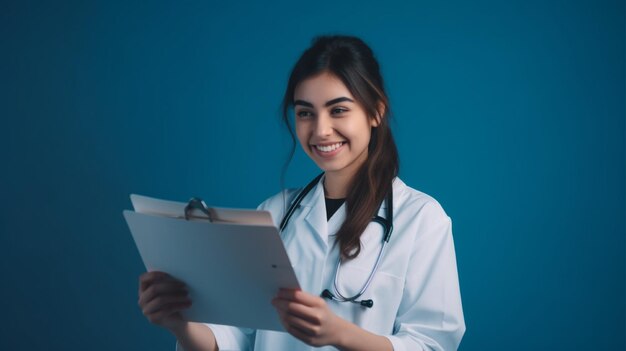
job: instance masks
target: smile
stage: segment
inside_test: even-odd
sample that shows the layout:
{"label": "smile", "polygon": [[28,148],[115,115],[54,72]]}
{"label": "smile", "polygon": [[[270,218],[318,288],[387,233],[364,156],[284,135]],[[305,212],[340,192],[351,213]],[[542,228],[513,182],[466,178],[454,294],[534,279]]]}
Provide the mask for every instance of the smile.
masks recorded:
{"label": "smile", "polygon": [[338,143],[327,145],[312,145],[313,148],[317,154],[323,157],[329,157],[333,156],[339,152],[347,142],[338,142]]}
{"label": "smile", "polygon": [[330,152],[335,150],[342,146],[344,143],[345,142],[340,142],[335,144],[329,145],[325,145],[323,146],[319,145],[315,145],[315,147],[319,150],[323,152]]}

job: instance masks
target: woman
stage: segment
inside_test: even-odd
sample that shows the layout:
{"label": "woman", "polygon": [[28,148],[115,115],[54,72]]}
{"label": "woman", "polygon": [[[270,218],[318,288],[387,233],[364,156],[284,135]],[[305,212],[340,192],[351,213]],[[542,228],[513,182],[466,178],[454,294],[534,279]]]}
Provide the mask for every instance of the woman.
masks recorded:
{"label": "woman", "polygon": [[303,290],[280,290],[272,302],[287,333],[187,322],[182,319],[180,311],[190,306],[184,284],[162,272],[149,272],[140,277],[139,304],[148,320],[173,332],[178,341],[177,348],[188,350],[309,350],[315,347],[330,350],[455,350],[465,332],[450,219],[435,199],[407,186],[397,177],[399,166],[397,150],[389,126],[389,107],[378,65],[369,47],[358,38],[343,36],[318,37],[299,59],[292,71],[283,102],[283,118],[293,138],[288,113],[293,107],[296,133],[302,149],[324,172],[302,190],[285,190],[262,203],[258,209],[270,211],[277,225]]}

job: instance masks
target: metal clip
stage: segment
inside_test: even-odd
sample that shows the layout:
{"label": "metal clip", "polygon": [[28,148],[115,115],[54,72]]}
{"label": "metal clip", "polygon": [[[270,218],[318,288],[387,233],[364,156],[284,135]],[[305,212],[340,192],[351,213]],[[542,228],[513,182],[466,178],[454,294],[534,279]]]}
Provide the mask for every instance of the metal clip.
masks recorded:
{"label": "metal clip", "polygon": [[210,222],[214,222],[208,207],[202,199],[194,197],[190,199],[184,210],[185,219],[188,220],[190,219],[192,211],[195,209],[199,210],[205,214],[206,214]]}

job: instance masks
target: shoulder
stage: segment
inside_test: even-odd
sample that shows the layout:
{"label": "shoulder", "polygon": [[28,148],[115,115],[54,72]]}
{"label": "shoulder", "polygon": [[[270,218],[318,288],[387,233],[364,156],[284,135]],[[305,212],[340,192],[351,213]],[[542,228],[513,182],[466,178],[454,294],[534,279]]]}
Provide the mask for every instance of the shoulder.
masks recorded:
{"label": "shoulder", "polygon": [[272,215],[274,223],[278,226],[287,209],[296,196],[300,190],[300,188],[290,188],[288,189],[284,189],[281,191],[263,201],[257,208],[257,210],[264,211],[269,211]]}
{"label": "shoulder", "polygon": [[450,219],[440,203],[432,196],[421,191],[413,188],[404,183],[398,176],[394,181],[393,185],[394,197],[394,215],[402,215],[402,214],[415,216],[417,218],[428,219],[436,221],[449,221]]}
{"label": "shoulder", "polygon": [[393,217],[394,231],[397,235],[396,245],[412,248],[413,252],[423,250],[435,252],[442,243],[451,242],[452,238],[452,221],[445,211],[440,203],[433,197],[423,192],[410,187],[397,178],[394,182],[394,202]]}
{"label": "shoulder", "polygon": [[268,198],[261,203],[257,208],[259,210],[267,210],[276,207],[277,205],[284,206],[284,205],[288,206],[295,197],[295,196],[300,190],[300,188],[291,188],[287,189],[284,189]]}

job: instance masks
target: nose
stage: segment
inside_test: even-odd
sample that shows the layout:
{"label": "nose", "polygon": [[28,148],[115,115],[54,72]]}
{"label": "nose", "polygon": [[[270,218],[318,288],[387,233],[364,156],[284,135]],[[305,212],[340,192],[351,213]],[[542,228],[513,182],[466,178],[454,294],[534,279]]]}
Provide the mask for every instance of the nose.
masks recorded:
{"label": "nose", "polygon": [[321,113],[316,120],[315,132],[317,137],[326,137],[332,135],[333,131],[333,127],[332,118],[328,115],[324,113]]}

